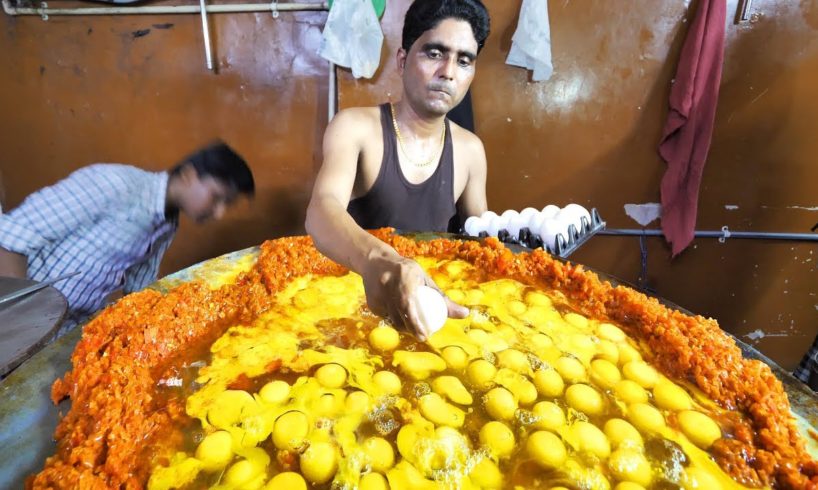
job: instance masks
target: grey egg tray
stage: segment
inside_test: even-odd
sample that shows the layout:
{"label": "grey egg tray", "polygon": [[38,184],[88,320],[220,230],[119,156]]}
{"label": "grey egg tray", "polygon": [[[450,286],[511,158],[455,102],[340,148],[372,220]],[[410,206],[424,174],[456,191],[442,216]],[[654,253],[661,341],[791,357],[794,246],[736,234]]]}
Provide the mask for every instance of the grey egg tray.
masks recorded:
{"label": "grey egg tray", "polygon": [[[519,245],[529,249],[544,248],[551,254],[564,258],[568,257],[594,235],[601,230],[605,228],[606,224],[601,218],[595,207],[590,210],[590,223],[586,217],[581,217],[581,230],[577,230],[574,224],[569,225],[567,232],[567,237],[562,234],[557,235],[554,244],[544,244],[542,238],[537,234],[531,232],[527,227],[521,228],[518,237],[514,237],[505,229],[499,230],[497,237],[501,242]],[[478,235],[482,238],[488,237],[488,233],[484,231]]]}

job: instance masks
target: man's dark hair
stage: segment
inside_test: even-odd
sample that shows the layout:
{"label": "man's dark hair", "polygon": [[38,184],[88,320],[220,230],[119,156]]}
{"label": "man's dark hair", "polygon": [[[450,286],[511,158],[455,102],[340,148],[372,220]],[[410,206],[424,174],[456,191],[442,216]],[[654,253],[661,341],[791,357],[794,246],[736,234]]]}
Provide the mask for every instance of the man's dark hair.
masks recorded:
{"label": "man's dark hair", "polygon": [[178,174],[187,165],[191,165],[200,177],[209,176],[233,188],[240,193],[250,196],[254,195],[254,181],[252,173],[245,160],[228,145],[221,141],[216,141],[190,155],[170,171],[171,176]]}
{"label": "man's dark hair", "polygon": [[402,34],[402,48],[408,52],[417,39],[427,31],[435,28],[442,21],[449,18],[453,18],[469,22],[478,45],[478,54],[482,48],[490,32],[490,19],[486,8],[480,0],[415,0],[409,8],[406,14]]}

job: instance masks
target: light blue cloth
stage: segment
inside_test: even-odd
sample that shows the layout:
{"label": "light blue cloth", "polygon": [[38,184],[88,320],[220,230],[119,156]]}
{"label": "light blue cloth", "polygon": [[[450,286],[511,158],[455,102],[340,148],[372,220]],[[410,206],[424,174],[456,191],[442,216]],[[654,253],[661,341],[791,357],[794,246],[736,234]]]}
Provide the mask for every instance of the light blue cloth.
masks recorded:
{"label": "light blue cloth", "polygon": [[322,41],[318,54],[325,59],[337,65],[351,69],[354,78],[371,78],[377,70],[380,62],[382,45],[384,36],[375,9],[371,0],[335,0],[332,5],[322,35]]}

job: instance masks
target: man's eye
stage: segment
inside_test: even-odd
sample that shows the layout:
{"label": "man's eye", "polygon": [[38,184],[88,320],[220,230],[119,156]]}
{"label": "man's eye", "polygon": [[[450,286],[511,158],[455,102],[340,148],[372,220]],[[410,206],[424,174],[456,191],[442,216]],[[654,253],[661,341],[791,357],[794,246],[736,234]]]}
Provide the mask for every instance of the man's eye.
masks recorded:
{"label": "man's eye", "polygon": [[430,58],[437,59],[441,57],[442,55],[442,53],[440,51],[436,50],[431,50],[427,52],[427,54]]}
{"label": "man's eye", "polygon": [[467,67],[471,65],[472,63],[472,61],[468,58],[460,58],[458,61],[459,65],[463,67]]}

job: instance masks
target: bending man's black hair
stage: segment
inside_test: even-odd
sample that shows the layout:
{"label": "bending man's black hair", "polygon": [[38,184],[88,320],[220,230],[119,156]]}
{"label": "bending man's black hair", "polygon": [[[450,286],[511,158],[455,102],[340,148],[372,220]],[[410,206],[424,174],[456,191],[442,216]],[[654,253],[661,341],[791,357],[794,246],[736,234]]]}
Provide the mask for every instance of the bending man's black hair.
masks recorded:
{"label": "bending man's black hair", "polygon": [[178,174],[187,165],[191,165],[200,177],[209,176],[233,188],[238,192],[253,197],[255,189],[253,175],[245,160],[227,144],[221,141],[216,141],[188,156],[169,172],[171,176]]}

